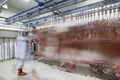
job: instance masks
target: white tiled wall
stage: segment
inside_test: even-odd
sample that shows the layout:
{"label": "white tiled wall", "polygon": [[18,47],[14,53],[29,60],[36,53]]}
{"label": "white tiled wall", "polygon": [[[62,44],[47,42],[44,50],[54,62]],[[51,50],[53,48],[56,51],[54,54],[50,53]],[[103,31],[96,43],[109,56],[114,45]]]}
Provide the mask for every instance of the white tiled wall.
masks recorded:
{"label": "white tiled wall", "polygon": [[15,39],[13,38],[0,38],[0,60],[12,59],[14,56],[14,49]]}

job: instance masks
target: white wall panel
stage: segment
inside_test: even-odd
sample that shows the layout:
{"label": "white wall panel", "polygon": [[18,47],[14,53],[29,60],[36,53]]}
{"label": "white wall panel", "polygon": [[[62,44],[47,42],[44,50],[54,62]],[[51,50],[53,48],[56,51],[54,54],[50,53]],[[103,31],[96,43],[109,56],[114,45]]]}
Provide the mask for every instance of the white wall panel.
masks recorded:
{"label": "white wall panel", "polygon": [[1,42],[2,44],[1,38],[0,41],[0,60],[2,60],[2,47]]}
{"label": "white wall panel", "polygon": [[7,39],[4,39],[4,46],[5,50],[4,48],[5,52],[4,50],[5,58],[6,59],[8,59],[8,53],[7,49],[8,51],[7,46],[8,46],[7,43]]}
{"label": "white wall panel", "polygon": [[14,45],[14,40],[12,39],[10,39],[10,58],[13,58],[14,54],[14,47],[13,49]]}
{"label": "white wall panel", "polygon": [[0,41],[0,61],[3,60],[10,59],[14,58],[14,52],[15,46],[14,48],[15,44],[14,46],[15,42],[15,39],[13,38],[2,38],[1,36]]}
{"label": "white wall panel", "polygon": [[1,49],[1,60],[4,60],[5,59],[5,55],[4,52],[5,54],[4,50],[5,52],[4,47],[4,41],[5,40],[1,39],[2,43],[1,44],[2,48]]}
{"label": "white wall panel", "polygon": [[0,30],[0,37],[16,37],[18,33],[19,32],[12,31]]}

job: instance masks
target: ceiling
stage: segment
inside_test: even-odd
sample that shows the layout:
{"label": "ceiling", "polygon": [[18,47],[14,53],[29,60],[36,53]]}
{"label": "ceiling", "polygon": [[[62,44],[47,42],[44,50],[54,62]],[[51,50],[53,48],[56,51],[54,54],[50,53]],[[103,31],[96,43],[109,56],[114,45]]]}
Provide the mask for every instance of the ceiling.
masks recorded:
{"label": "ceiling", "polygon": [[[25,11],[25,10],[29,9],[38,5],[38,3],[33,0],[8,0],[7,3],[9,7],[15,8],[21,12],[21,11]],[[41,0],[41,1],[42,1],[43,0]]]}
{"label": "ceiling", "polygon": [[[15,15],[19,13],[27,10],[39,5],[40,3],[44,3],[48,1],[63,1],[61,0],[7,0],[8,9],[7,9],[6,9],[6,13],[4,10],[3,15],[4,16],[4,14],[8,13],[7,17],[5,16],[7,18],[8,18]],[[62,8],[60,8],[55,11],[56,10],[51,10],[50,13],[54,13],[53,14],[57,12],[57,13],[60,12],[58,13],[73,9],[75,9],[75,8],[87,5],[97,2],[101,1],[103,0],[64,0],[67,1],[74,1],[73,5],[65,6],[66,5],[69,3],[63,5],[64,7],[59,6]],[[40,16],[36,16],[35,19],[38,18],[42,17],[41,16],[40,14]],[[76,3],[76,1],[82,1],[80,3]],[[44,13],[44,14],[51,15],[51,14]],[[8,12],[7,11],[8,10]]]}
{"label": "ceiling", "polygon": [[[39,5],[39,3],[44,3],[45,4],[46,2],[48,2],[48,1],[55,1],[55,0],[7,0],[8,10],[10,6],[10,8],[13,8],[15,12],[17,11],[16,15],[18,13],[25,11]],[[69,1],[69,0],[65,0],[65,1]],[[9,17],[14,16],[12,15]],[[58,0],[58,1],[61,1],[61,0]],[[56,0],[57,1],[57,0]],[[71,0],[72,1],[72,0]],[[74,1],[74,0],[73,0]],[[82,1],[82,0],[81,0]],[[39,3],[38,3],[39,2]],[[14,14],[15,15],[15,14]]]}
{"label": "ceiling", "polygon": [[[4,6],[4,7],[2,6],[2,8],[0,8],[0,17],[3,17],[8,18],[22,12],[32,8],[39,5],[39,3],[44,3],[50,0],[6,0],[7,2],[6,3]],[[5,7],[7,7],[8,8],[4,8]],[[4,2],[5,0],[3,0]],[[0,4],[1,4],[1,3],[0,2]],[[7,4],[7,5],[6,6],[6,4]],[[1,1],[1,0],[0,0],[0,1]]]}

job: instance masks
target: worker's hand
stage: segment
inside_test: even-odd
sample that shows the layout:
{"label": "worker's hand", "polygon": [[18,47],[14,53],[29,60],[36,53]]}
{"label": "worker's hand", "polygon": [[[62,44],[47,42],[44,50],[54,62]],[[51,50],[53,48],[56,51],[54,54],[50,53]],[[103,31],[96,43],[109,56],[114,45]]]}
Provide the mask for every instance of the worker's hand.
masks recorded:
{"label": "worker's hand", "polygon": [[39,44],[40,43],[40,39],[39,38],[35,38],[31,40],[31,43],[38,43]]}

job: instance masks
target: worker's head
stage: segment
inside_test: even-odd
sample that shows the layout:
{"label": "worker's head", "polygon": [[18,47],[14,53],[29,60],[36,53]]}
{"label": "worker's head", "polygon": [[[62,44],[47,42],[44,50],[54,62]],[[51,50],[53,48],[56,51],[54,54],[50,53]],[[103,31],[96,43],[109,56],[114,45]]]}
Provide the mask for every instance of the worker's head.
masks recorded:
{"label": "worker's head", "polygon": [[23,37],[24,36],[27,36],[28,34],[28,32],[22,32]]}

